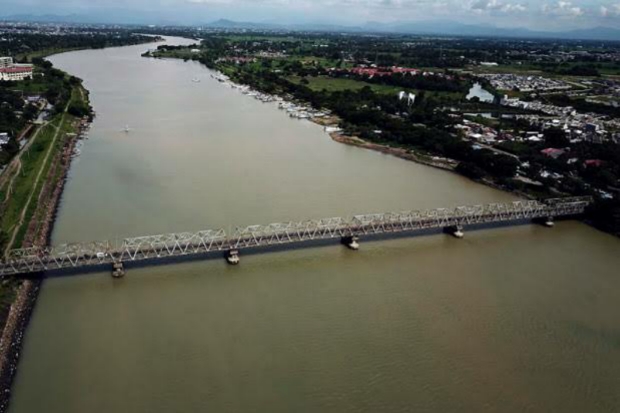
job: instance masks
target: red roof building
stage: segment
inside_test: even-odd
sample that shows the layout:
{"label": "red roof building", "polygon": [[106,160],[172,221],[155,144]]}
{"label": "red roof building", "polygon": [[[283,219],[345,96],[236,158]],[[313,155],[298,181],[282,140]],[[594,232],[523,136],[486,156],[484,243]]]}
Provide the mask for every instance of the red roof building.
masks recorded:
{"label": "red roof building", "polygon": [[0,73],[31,73],[32,71],[32,67],[27,67],[18,66],[14,67],[0,68]]}
{"label": "red roof building", "polygon": [[556,159],[566,152],[562,149],[552,148],[547,148],[542,150],[541,149],[541,153],[545,155],[554,159]]}
{"label": "red roof building", "polygon": [[7,81],[18,81],[23,80],[26,78],[32,78],[33,74],[33,65],[15,65],[13,66],[0,68],[0,80]]}
{"label": "red roof building", "polygon": [[584,166],[587,167],[599,167],[603,165],[604,163],[604,161],[596,159],[590,159],[584,161]]}
{"label": "red roof building", "polygon": [[417,69],[397,67],[382,68],[366,67],[356,67],[349,70],[350,73],[372,77],[375,76],[390,76],[397,73],[402,74],[410,74],[415,75],[419,74],[419,70]]}

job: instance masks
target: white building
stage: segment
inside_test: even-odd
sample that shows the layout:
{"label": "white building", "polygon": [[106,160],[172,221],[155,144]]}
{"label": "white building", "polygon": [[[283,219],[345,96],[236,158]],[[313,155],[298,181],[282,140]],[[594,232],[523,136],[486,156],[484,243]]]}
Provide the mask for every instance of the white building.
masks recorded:
{"label": "white building", "polygon": [[0,67],[0,80],[5,81],[21,81],[27,78],[32,79],[33,75],[33,65],[14,65],[10,67]]}
{"label": "white building", "polygon": [[0,148],[4,145],[8,144],[9,140],[9,138],[8,133],[0,133]]}
{"label": "white building", "polygon": [[0,57],[0,68],[5,68],[14,66],[13,65],[13,61],[12,57]]}

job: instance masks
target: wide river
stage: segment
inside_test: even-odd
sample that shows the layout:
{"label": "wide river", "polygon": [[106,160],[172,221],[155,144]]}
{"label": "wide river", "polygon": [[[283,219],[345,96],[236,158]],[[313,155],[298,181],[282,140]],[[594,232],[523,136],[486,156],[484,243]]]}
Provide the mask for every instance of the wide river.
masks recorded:
{"label": "wide river", "polygon": [[[577,222],[560,222],[553,230],[534,225],[470,232],[461,241],[445,235],[362,243],[358,253],[334,246],[241,257],[242,263],[234,268],[219,260],[130,270],[124,279],[112,280],[109,272],[45,280],[25,341],[11,405],[12,413],[329,412],[619,412],[620,404],[620,241]],[[101,239],[345,215],[503,201],[515,198],[455,175],[385,155],[333,142],[318,125],[289,118],[273,104],[264,104],[210,78],[211,71],[193,62],[140,58],[149,46],[141,46],[66,53],[50,58],[56,66],[84,79],[97,115],[90,134],[72,168],[53,238],[54,243]],[[168,39],[173,44],[187,43],[181,39]]]}

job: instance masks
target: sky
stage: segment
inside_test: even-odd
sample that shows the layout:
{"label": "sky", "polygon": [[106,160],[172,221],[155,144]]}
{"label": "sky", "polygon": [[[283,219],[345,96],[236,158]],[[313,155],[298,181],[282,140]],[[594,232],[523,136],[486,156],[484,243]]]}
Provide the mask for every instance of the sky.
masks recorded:
{"label": "sky", "polygon": [[313,23],[359,25],[369,21],[385,22],[447,20],[465,23],[484,24],[500,27],[521,27],[537,30],[567,30],[599,26],[620,27],[620,0],[467,0],[2,0],[1,16],[20,14],[73,14],[94,16],[123,23],[134,20],[138,23],[159,23],[163,22],[193,24],[207,23],[222,18],[240,21],[279,23]]}

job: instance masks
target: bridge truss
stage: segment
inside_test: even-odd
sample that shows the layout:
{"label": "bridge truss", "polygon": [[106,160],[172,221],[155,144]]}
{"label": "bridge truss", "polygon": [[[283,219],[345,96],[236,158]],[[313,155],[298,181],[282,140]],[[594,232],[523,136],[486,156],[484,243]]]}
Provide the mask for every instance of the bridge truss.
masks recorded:
{"label": "bridge truss", "polygon": [[489,224],[525,220],[546,219],[583,214],[591,199],[586,197],[552,199],[544,201],[521,201],[404,212],[358,215],[348,218],[334,218],[251,226],[236,229],[232,234],[228,234],[222,229],[128,238],[118,243],[108,241],[25,248],[12,250],[0,265],[0,276],[15,275],[70,268],[81,268],[125,262],[163,259],[173,257],[197,255],[220,251],[241,250],[272,245],[299,243],[316,240],[362,236],[372,234],[411,232],[437,228],[458,228],[479,224]]}

